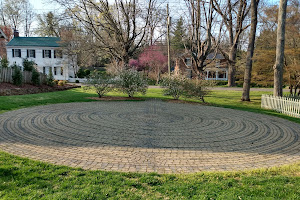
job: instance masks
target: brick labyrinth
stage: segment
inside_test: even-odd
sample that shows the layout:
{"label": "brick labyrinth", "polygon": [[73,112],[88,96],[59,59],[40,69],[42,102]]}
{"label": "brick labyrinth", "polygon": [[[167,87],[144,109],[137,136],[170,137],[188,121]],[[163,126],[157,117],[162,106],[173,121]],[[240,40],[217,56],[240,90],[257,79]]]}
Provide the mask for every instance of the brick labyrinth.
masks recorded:
{"label": "brick labyrinth", "polygon": [[187,173],[202,171],[239,170],[277,166],[300,161],[300,125],[286,120],[270,116],[229,109],[197,105],[168,103],[156,100],[151,100],[143,102],[98,102],[62,104],[33,107],[5,113],[0,115],[0,149],[13,154],[61,165],[90,169],[111,170],[129,172]]}

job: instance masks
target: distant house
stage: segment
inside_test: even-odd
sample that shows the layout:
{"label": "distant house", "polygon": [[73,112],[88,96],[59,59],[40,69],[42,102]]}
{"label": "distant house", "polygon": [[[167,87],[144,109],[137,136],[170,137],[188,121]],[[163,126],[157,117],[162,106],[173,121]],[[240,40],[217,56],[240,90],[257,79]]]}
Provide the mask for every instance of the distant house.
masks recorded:
{"label": "distant house", "polygon": [[[204,74],[203,75],[205,78],[205,80],[228,80],[228,67],[225,59],[222,54],[216,53],[218,54],[212,53],[207,56],[205,69],[204,70]],[[195,72],[192,70],[196,67],[192,59],[188,53],[184,53],[179,56],[176,60],[176,64],[174,69],[174,73],[177,74],[182,74],[186,76],[187,78],[191,78],[196,76]]]}
{"label": "distant house", "polygon": [[0,59],[2,59],[6,54],[6,49],[5,49],[7,37],[4,32],[3,32],[1,28],[0,29]]}
{"label": "distant house", "polygon": [[45,74],[49,74],[50,70],[51,70],[55,80],[67,80],[74,77],[74,70],[76,63],[71,62],[70,60],[74,61],[74,59],[69,59],[67,55],[63,55],[61,48],[60,38],[56,37],[19,37],[18,32],[14,32],[14,38],[6,45],[7,53],[7,57],[10,64],[16,63],[18,65],[22,66],[23,59],[27,58],[27,59],[36,63],[38,71]]}

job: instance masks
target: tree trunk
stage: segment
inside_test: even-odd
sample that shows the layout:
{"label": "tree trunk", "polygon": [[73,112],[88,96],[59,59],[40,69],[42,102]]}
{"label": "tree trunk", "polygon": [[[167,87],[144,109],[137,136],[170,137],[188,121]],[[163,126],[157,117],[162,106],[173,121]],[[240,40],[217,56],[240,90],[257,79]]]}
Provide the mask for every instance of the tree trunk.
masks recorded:
{"label": "tree trunk", "polygon": [[158,71],[157,76],[156,84],[158,85],[160,80],[160,71]]}
{"label": "tree trunk", "polygon": [[273,69],[274,67],[274,96],[282,96],[283,94],[283,89],[282,84],[283,86],[283,77],[284,57],[284,53],[285,33],[285,26],[286,16],[287,0],[280,0],[279,10],[278,19],[277,38],[276,49],[276,59]]}
{"label": "tree trunk", "polygon": [[257,8],[259,1],[260,0],[251,0],[251,27],[249,39],[249,43],[247,51],[246,63],[244,76],[243,91],[242,97],[241,100],[244,101],[250,101],[250,84],[251,80],[252,64],[252,60],[254,49],[256,32],[257,22]]}
{"label": "tree trunk", "polygon": [[229,62],[228,69],[228,85],[229,87],[233,87],[236,86],[235,79],[235,73],[236,71],[235,66],[236,54],[237,48],[237,44],[235,47],[234,45],[229,53],[229,59],[228,64]]}
{"label": "tree trunk", "polygon": [[293,85],[290,84],[290,88],[289,86],[290,91],[290,95],[293,95]]}

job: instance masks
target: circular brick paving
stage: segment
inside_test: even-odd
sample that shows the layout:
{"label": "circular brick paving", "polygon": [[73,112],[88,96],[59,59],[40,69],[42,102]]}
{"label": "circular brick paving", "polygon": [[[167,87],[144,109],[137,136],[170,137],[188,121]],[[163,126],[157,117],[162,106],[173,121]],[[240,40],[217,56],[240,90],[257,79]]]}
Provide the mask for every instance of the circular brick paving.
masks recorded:
{"label": "circular brick paving", "polygon": [[0,114],[0,149],[10,153],[56,164],[91,169],[143,172],[174,173],[185,173],[201,171],[238,170],[276,166],[300,161],[300,125],[280,118],[235,110],[222,108],[197,105],[169,103],[156,100],[151,100],[143,102],[98,102],[59,104],[35,107]]}

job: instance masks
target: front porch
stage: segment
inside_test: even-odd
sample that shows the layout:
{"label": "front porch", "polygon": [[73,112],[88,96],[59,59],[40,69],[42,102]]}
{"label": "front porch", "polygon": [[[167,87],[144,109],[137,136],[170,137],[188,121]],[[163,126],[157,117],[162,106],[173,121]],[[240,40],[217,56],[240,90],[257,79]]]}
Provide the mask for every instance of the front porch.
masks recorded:
{"label": "front porch", "polygon": [[205,80],[220,80],[227,81],[228,79],[228,71],[227,69],[221,70],[221,69],[219,70],[207,70],[205,71],[206,75]]}

